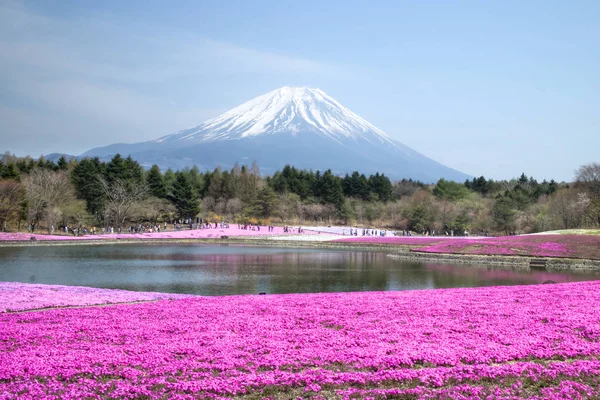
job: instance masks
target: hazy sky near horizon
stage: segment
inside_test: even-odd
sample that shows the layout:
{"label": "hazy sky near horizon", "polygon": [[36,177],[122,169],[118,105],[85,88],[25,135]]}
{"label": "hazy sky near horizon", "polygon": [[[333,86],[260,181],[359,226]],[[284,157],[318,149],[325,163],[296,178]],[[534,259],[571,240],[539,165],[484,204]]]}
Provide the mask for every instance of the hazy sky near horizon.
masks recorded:
{"label": "hazy sky near horizon", "polygon": [[0,150],[31,156],[60,152],[77,155],[89,149],[118,142],[135,142],[153,139],[198,124],[248,100],[282,86],[315,86],[404,144],[444,164],[469,174],[497,178],[511,178],[523,172],[539,179],[571,180],[574,170],[582,164],[600,159],[600,1],[401,1],[211,1],[163,1],[133,0],[73,1],[2,1],[0,10]]}

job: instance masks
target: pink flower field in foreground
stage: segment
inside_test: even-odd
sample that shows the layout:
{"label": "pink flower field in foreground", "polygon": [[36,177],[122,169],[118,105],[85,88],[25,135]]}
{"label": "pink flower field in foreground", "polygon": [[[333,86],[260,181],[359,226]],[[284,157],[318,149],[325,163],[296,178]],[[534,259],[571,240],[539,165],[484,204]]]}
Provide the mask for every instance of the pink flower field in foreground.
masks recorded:
{"label": "pink flower field in foreground", "polygon": [[560,257],[571,258],[600,259],[600,236],[570,235],[530,235],[526,236],[515,236],[492,238],[452,240],[444,241],[427,247],[416,249],[416,251],[434,253],[472,254],[485,255],[514,255],[544,257]]}
{"label": "pink flower field in foreground", "polygon": [[176,299],[189,297],[189,295],[125,291],[127,290],[101,289],[85,287],[18,283],[14,282],[0,282],[0,312],[29,310],[56,307],[79,306],[122,303],[141,301],[150,301],[164,299]]}
{"label": "pink flower field in foreground", "polygon": [[538,398],[584,398],[600,396],[600,282],[566,284],[393,292],[207,297],[96,308],[61,309],[21,314],[0,314],[0,397],[30,399],[53,398],[286,398],[510,398],[514,396]]}

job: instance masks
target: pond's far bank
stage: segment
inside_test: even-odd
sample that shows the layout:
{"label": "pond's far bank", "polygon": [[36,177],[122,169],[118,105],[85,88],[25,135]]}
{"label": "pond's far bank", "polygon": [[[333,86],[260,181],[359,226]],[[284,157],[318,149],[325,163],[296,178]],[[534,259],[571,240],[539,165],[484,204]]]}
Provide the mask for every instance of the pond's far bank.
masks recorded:
{"label": "pond's far bank", "polygon": [[[261,246],[297,248],[312,248],[360,250],[374,250],[396,253],[390,257],[419,261],[427,261],[462,264],[489,264],[528,268],[533,260],[539,260],[543,267],[556,270],[575,269],[600,270],[600,236],[566,235],[535,235],[481,238],[467,237],[429,237],[379,236],[352,237],[312,231],[291,234],[283,232],[283,228],[270,232],[265,229],[258,231],[250,231],[234,228],[230,229],[167,232],[136,235],[108,235],[71,238],[66,237],[56,240],[50,235],[41,240],[8,240],[6,235],[0,238],[0,247],[30,246],[138,244],[207,244]],[[226,235],[223,233],[238,233],[242,231],[242,235]]]}
{"label": "pond's far bank", "polygon": [[388,254],[388,257],[393,258],[423,262],[428,262],[458,264],[477,264],[507,266],[521,268],[525,270],[532,269],[531,265],[532,261],[544,261],[545,265],[539,268],[549,270],[600,270],[600,260],[569,258],[547,257],[517,256],[485,255],[450,254],[442,253],[428,253],[416,251],[405,251]]}

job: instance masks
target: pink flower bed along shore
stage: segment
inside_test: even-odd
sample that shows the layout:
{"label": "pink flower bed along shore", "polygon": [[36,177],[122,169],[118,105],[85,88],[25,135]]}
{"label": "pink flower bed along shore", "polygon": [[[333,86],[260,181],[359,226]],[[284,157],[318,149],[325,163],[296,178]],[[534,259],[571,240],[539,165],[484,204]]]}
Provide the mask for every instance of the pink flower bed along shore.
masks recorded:
{"label": "pink flower bed along shore", "polygon": [[[261,227],[260,231],[256,230],[238,229],[236,224],[228,228],[204,229],[191,230],[167,231],[149,233],[133,234],[124,233],[120,234],[106,234],[81,236],[63,235],[53,235],[18,233],[0,233],[0,241],[24,241],[29,240],[34,237],[38,240],[52,241],[75,240],[124,239],[195,239],[218,238],[222,236],[254,236],[287,235],[293,235],[293,233],[285,233],[282,227],[275,227],[273,231],[269,232],[267,226]],[[317,232],[304,230],[302,234],[317,234]]]}
{"label": "pink flower bed along shore", "polygon": [[0,232],[0,241],[28,241],[34,236],[35,240],[48,241],[74,240],[81,240],[90,239],[90,237],[86,236],[85,237],[81,236],[80,237],[64,235],[52,235],[38,234],[34,234],[19,232],[12,233]]}
{"label": "pink flower bed along shore", "polygon": [[413,249],[413,251],[432,253],[470,254],[485,255],[511,255],[545,257],[562,257],[569,258],[600,259],[600,236],[568,235],[528,235],[478,239],[448,240],[423,248]]}
{"label": "pink flower bed along shore", "polygon": [[56,307],[79,306],[122,303],[141,301],[149,301],[165,299],[178,299],[190,297],[189,295],[143,292],[109,289],[101,289],[85,287],[18,283],[14,282],[0,282],[0,312],[39,309]]}
{"label": "pink flower bed along shore", "polygon": [[417,245],[428,245],[447,242],[448,241],[463,240],[462,238],[456,237],[449,238],[443,237],[406,236],[357,236],[353,237],[344,237],[334,240],[336,242],[354,243],[377,244],[404,245],[410,246]]}
{"label": "pink flower bed along shore", "polygon": [[394,292],[249,296],[194,298],[98,308],[62,309],[30,313],[0,315],[0,397],[27,399],[56,398],[229,398],[246,395],[250,398],[466,398],[587,398],[600,396],[600,282],[567,284]]}

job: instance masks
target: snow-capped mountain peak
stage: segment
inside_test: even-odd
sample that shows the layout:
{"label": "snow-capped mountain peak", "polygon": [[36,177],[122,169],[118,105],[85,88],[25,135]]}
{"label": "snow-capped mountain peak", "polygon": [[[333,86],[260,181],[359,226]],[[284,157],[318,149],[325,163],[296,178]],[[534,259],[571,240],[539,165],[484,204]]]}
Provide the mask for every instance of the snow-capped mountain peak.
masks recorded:
{"label": "snow-capped mountain peak", "polygon": [[271,174],[287,165],[292,165],[298,168],[324,171],[329,169],[338,174],[360,171],[366,175],[379,172],[398,179],[409,178],[435,183],[439,178],[449,179],[461,182],[470,177],[436,162],[392,139],[383,132],[336,101],[321,90],[302,87],[283,87],[258,97],[196,127],[178,132],[153,141],[129,144],[114,144],[89,150],[80,157],[99,157],[109,159],[117,153],[130,155],[145,166],[157,165],[161,168],[172,168],[179,169],[196,166],[202,170],[211,170],[219,166],[225,169],[232,168],[236,163],[248,165],[255,160],[263,173]]}
{"label": "snow-capped mountain peak", "polygon": [[196,127],[165,136],[155,141],[159,143],[180,144],[194,142],[208,142],[224,140],[232,140],[284,133],[292,134],[319,133],[339,142],[351,139],[361,139],[383,143],[393,143],[392,139],[385,133],[339,103],[320,89],[301,87],[283,87],[253,99],[215,118],[211,119]]}

